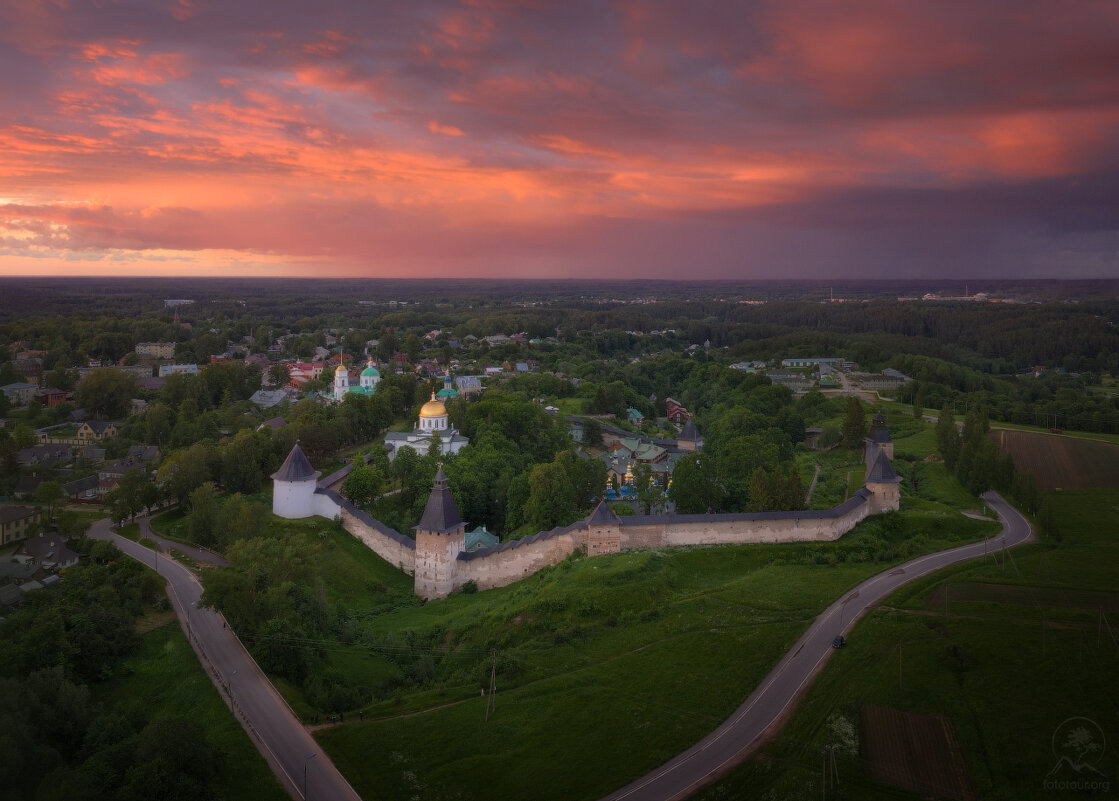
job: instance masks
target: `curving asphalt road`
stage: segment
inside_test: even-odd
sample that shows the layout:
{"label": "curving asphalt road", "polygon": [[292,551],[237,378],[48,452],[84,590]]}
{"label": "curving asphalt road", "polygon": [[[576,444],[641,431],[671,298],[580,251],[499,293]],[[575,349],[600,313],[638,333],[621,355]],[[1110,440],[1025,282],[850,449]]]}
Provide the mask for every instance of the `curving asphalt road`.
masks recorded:
{"label": "curving asphalt road", "polygon": [[902,585],[949,565],[984,556],[988,550],[1019,545],[1033,538],[1031,526],[1021,514],[997,494],[990,492],[981,496],[997,514],[1003,526],[1002,534],[988,540],[922,556],[865,580],[842,598],[826,608],[741,706],[718,728],[698,743],[650,773],[606,797],[605,801],[667,801],[684,798],[747,756],[763,735],[779,726],[783,715],[805,690],[832,652],[831,643],[837,634],[845,634],[866,611]]}
{"label": "curving asphalt road", "polygon": [[[166,580],[176,613],[188,632],[204,666],[208,666],[217,683],[225,688],[243,725],[291,797],[330,801],[361,801],[359,797],[298,719],[219,615],[212,610],[196,607],[203,589],[190,571],[169,557],[113,533],[110,521],[106,519],[95,522],[88,533],[93,538],[111,541],[124,553],[157,570]],[[307,791],[304,797],[304,775]]]}

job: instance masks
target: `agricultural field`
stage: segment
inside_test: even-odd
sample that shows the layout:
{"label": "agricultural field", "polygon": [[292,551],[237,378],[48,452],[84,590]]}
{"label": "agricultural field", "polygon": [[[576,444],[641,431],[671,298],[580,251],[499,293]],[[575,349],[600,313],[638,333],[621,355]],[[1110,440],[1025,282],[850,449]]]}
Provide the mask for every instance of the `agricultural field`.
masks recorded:
{"label": "agricultural field", "polygon": [[1004,430],[996,430],[989,435],[999,444],[1001,450],[1010,454],[1019,470],[1032,473],[1041,489],[1051,490],[1058,489],[1119,488],[1119,445],[1051,434]]}
{"label": "agricultural field", "polygon": [[[1079,490],[1052,494],[1052,503],[1062,523],[1062,537],[945,569],[901,589],[855,624],[845,649],[834,654],[781,731],[752,757],[696,797],[702,801],[822,798],[824,746],[838,744],[834,759],[840,783],[823,797],[867,800],[969,797],[988,799],[1044,799],[1097,796],[1056,790],[1052,783],[1115,779],[1119,774],[1119,750],[1112,745],[1119,732],[1119,698],[1113,676],[1119,668],[1119,616],[1114,589],[1119,553],[1119,491]],[[882,718],[907,719],[911,715],[942,719],[937,770],[946,778],[954,739],[963,757],[954,787],[931,788],[926,765],[913,764],[904,749],[917,740]],[[1062,761],[1061,725],[1074,718],[1088,718],[1109,740],[1079,774]],[[881,766],[883,725],[887,732],[885,770]],[[923,738],[932,737],[933,727],[925,725]]]}
{"label": "agricultural field", "polygon": [[863,745],[869,773],[879,783],[896,786],[918,793],[959,801],[971,801],[976,797],[967,779],[966,769],[960,747],[950,724],[943,716],[906,712],[886,707],[868,705],[863,712]]}

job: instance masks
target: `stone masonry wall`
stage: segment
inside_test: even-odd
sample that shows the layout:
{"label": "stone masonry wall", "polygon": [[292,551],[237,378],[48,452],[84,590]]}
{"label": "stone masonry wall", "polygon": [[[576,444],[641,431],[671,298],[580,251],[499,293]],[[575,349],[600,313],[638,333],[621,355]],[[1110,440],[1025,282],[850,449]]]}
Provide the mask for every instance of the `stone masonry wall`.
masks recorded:
{"label": "stone masonry wall", "polygon": [[315,494],[316,514],[329,518],[341,517],[343,527],[386,561],[409,575],[414,575],[416,558],[414,541],[383,525],[355,507],[332,490],[318,489]]}
{"label": "stone masonry wall", "polygon": [[472,579],[481,590],[504,586],[529,576],[547,566],[561,562],[577,550],[585,549],[585,523],[577,523],[572,526],[554,533],[550,532],[471,553],[459,554],[454,584],[456,589]]}

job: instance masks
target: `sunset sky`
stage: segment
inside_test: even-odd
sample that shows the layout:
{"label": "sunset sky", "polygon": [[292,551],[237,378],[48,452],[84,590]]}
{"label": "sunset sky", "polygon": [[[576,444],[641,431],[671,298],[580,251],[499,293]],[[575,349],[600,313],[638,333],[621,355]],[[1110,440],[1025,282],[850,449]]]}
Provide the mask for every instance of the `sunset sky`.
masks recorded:
{"label": "sunset sky", "polygon": [[319,2],[284,0],[0,0],[0,275],[63,274],[678,278],[963,277],[1119,277],[1119,2],[941,2],[793,0],[770,2]]}

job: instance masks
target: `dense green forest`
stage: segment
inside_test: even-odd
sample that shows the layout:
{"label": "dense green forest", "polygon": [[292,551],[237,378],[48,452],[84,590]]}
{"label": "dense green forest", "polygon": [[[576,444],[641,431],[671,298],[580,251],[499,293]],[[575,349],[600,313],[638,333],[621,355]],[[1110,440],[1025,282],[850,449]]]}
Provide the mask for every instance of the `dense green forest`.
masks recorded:
{"label": "dense green forest", "polygon": [[0,759],[0,779],[6,799],[33,799],[209,799],[222,797],[232,767],[229,758],[199,722],[186,716],[156,714],[148,697],[109,701],[115,688],[129,679],[124,663],[142,644],[135,625],[142,615],[168,607],[159,578],[136,561],[123,557],[111,543],[95,542],[79,536],[69,542],[88,558],[69,570],[59,587],[30,594],[21,608],[10,612],[0,626],[0,720],[3,729],[4,757]]}

